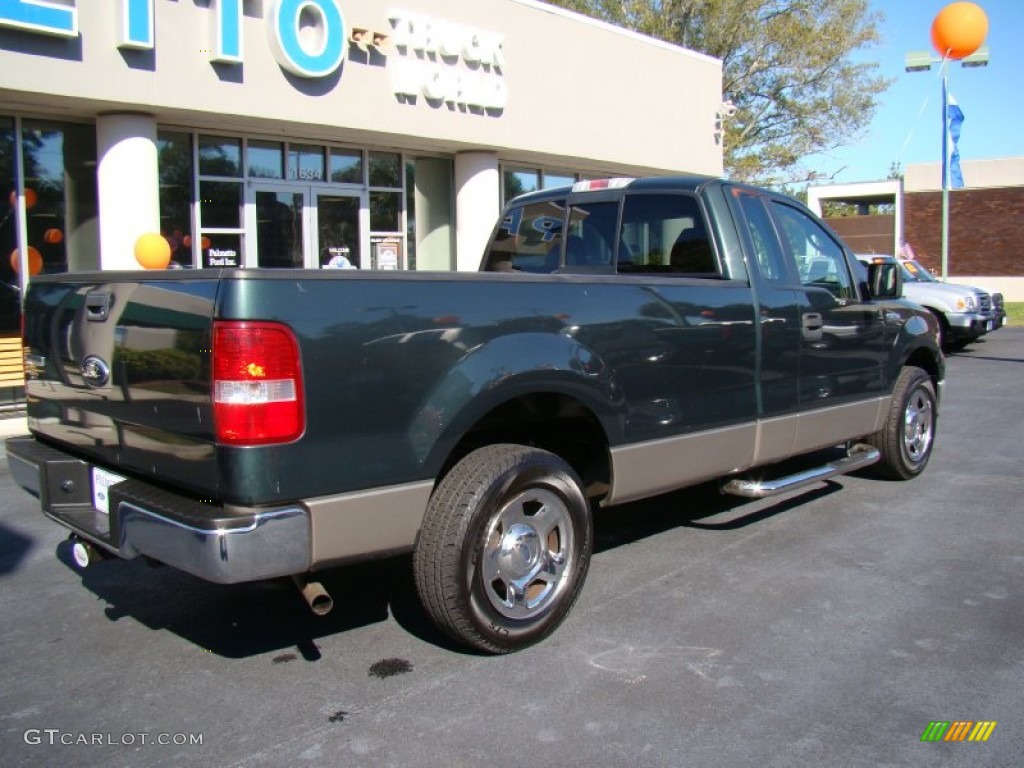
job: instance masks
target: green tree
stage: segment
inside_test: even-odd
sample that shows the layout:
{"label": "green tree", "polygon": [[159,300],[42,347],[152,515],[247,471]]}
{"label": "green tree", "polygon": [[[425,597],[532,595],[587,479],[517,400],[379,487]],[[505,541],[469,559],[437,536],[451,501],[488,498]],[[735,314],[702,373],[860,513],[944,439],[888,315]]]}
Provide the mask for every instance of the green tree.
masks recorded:
{"label": "green tree", "polygon": [[877,63],[854,60],[854,54],[877,43],[881,15],[869,9],[868,0],[550,0],[555,4],[723,60],[723,99],[735,106],[735,113],[724,121],[724,154],[726,173],[734,179],[773,185],[794,184],[830,175],[803,166],[804,159],[842,147],[857,137],[870,120],[879,96],[890,82],[876,75]]}

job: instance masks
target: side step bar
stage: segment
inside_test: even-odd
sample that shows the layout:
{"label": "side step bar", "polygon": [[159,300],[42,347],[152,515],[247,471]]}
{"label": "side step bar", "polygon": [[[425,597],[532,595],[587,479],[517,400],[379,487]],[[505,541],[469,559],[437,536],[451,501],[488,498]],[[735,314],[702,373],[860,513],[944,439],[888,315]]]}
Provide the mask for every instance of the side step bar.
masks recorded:
{"label": "side step bar", "polygon": [[847,474],[871,465],[880,460],[880,452],[874,447],[864,444],[857,444],[850,448],[846,457],[811,469],[773,480],[757,480],[737,478],[726,482],[721,489],[723,493],[756,499],[766,498],[806,487],[838,475]]}

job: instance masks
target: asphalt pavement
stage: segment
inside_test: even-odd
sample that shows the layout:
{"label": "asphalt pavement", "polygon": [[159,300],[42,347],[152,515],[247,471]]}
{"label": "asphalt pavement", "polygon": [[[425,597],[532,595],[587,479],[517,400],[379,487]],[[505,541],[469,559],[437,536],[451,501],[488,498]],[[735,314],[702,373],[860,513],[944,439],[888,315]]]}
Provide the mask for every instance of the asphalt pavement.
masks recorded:
{"label": "asphalt pavement", "polygon": [[[324,579],[336,598],[333,614],[315,619],[288,582],[220,586],[140,562],[108,561],[78,573],[71,564],[63,530],[40,515],[36,501],[13,484],[4,459],[0,468],[0,764],[7,766],[630,766],[772,767],[829,766],[1021,766],[1024,760],[1024,329],[1005,328],[950,358],[935,452],[925,475],[911,482],[882,482],[863,476],[841,477],[797,496],[753,502],[719,495],[713,484],[598,513],[595,557],[580,600],[566,623],[543,644],[507,657],[483,657],[456,649],[433,630],[417,605],[407,558],[337,570]],[[955,738],[930,740],[939,730]]]}

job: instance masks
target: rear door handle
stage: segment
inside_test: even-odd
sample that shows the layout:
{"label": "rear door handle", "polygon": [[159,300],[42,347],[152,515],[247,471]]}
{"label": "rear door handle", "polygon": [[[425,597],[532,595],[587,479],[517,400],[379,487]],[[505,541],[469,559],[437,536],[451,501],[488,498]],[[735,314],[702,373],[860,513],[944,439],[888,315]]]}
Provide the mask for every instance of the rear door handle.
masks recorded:
{"label": "rear door handle", "polygon": [[823,333],[823,318],[820,313],[812,312],[802,314],[802,334],[804,339],[810,341],[821,341]]}

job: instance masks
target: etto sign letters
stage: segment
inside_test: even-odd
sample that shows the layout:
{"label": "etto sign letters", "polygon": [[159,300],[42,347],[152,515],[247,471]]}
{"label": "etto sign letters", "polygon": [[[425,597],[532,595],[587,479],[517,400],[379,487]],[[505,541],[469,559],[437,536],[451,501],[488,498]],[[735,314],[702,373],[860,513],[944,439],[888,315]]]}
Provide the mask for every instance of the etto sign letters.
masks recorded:
{"label": "etto sign letters", "polygon": [[[346,50],[347,30],[342,12],[335,0],[268,0],[264,4],[269,46],[280,66],[290,72],[301,77],[315,78],[329,76],[341,65]],[[0,0],[0,26],[53,36],[75,38],[79,36],[79,7],[49,0]],[[212,0],[211,49],[210,60],[219,63],[237,64],[243,61],[242,13],[244,0]],[[150,50],[155,48],[154,19],[154,0],[114,0],[118,5],[118,47],[124,49]],[[311,25],[318,33],[308,37],[304,34]]]}

